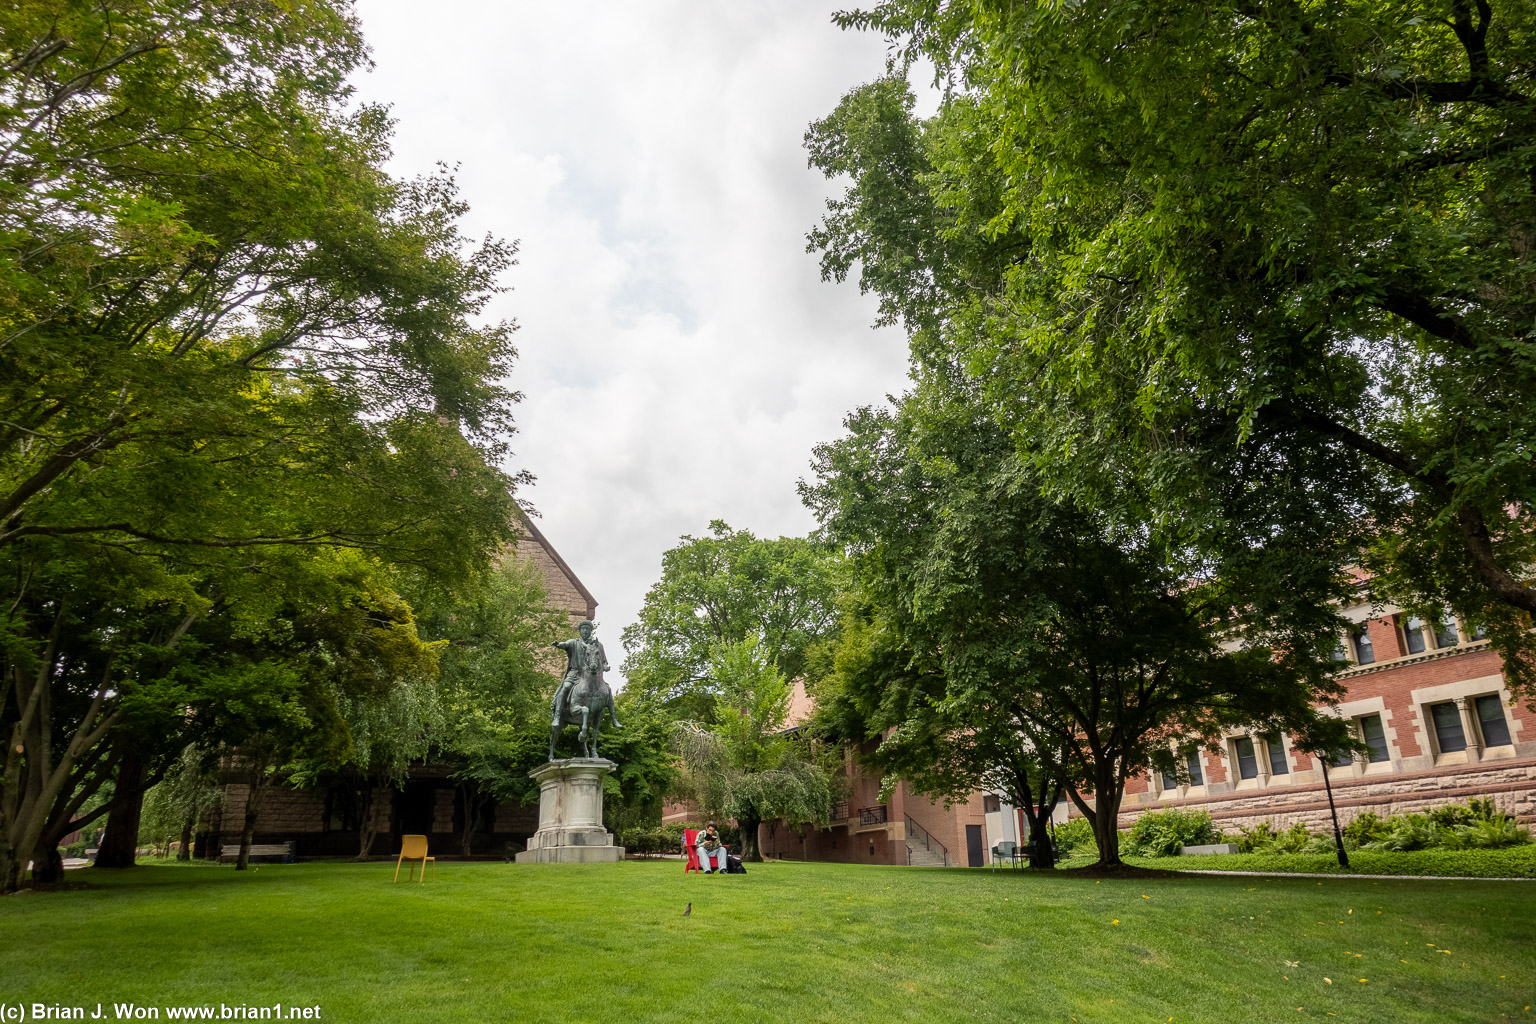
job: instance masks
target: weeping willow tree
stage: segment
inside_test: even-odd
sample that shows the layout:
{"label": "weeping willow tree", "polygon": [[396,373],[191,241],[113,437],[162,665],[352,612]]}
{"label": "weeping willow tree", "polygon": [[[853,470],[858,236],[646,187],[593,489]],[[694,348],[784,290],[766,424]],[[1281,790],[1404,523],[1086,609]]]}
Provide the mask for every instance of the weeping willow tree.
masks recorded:
{"label": "weeping willow tree", "polygon": [[140,844],[157,845],[163,842],[169,855],[172,835],[179,837],[177,861],[191,860],[194,833],[207,814],[222,804],[224,792],[216,762],[216,751],[191,743],[184,750],[159,783],[147,792],[144,799],[139,835]]}
{"label": "weeping willow tree", "polygon": [[716,723],[681,722],[674,727],[674,744],[683,766],[680,788],[683,794],[697,800],[707,813],[735,819],[741,831],[744,860],[761,861],[757,839],[759,824],[783,818],[790,826],[828,823],[833,794],[832,775],[807,738],[786,726],[792,685],[774,665],[756,634],[737,642],[716,644],[711,652],[710,669],[720,696]]}

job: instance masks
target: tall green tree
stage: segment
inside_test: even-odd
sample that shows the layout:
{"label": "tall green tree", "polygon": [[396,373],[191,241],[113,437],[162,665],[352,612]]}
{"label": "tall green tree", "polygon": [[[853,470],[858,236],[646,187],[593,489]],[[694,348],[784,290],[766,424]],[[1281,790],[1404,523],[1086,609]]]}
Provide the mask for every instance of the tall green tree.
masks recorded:
{"label": "tall green tree", "polygon": [[550,700],[558,680],[558,665],[548,654],[551,641],[564,638],[570,626],[567,613],[549,607],[542,580],[533,564],[508,555],[501,562],[485,587],[469,601],[436,604],[422,615],[424,634],[443,645],[437,686],[442,713],[431,741],[430,760],[451,768],[456,783],[461,852],[471,854],[476,835],[491,823],[485,817],[493,800],[530,802],[537,798],[538,785],[528,778],[528,771],[545,760]]}
{"label": "tall green tree", "polygon": [[663,554],[661,579],[648,591],[637,621],[624,629],[626,690],[651,695],[673,709],[675,716],[710,721],[721,684],[713,675],[713,650],[721,643],[739,643],[754,634],[760,635],[769,658],[790,679],[804,673],[808,651],[835,630],[835,553],[804,538],[759,539],[748,530],[732,530],[724,521],[714,520],[707,537],[682,536],[680,544]]}
{"label": "tall green tree", "polygon": [[[113,800],[91,813],[125,814],[119,830],[131,858],[138,800],[175,753],[206,731],[222,743],[270,697],[274,708],[294,700],[295,636],[339,609],[376,608],[385,590],[446,599],[473,591],[516,526],[515,478],[498,471],[511,433],[511,325],[479,322],[514,247],[491,238],[472,244],[457,233],[463,206],[447,173],[401,182],[384,173],[391,124],[383,109],[352,104],[346,80],[366,59],[350,6],[341,0],[212,4],[189,0],[138,0],[113,4],[47,0],[0,10],[0,532],[1,733],[8,739],[0,782],[0,889],[17,884],[15,868],[109,781]],[[310,722],[318,735],[345,735],[329,711]],[[272,689],[230,700],[228,678]],[[377,670],[389,675],[389,651],[378,650]]]}
{"label": "tall green tree", "polygon": [[1036,473],[979,405],[975,387],[954,374],[929,374],[895,411],[862,410],[848,419],[849,437],[817,448],[817,481],[802,490],[830,537],[847,546],[857,595],[829,685],[837,703],[851,707],[869,735],[886,736],[872,761],[938,795],[957,795],[980,784],[996,785],[1029,811],[1036,850],[1044,853],[1046,818],[1034,810],[1063,786],[1095,830],[1102,867],[1118,866],[1118,815],[1125,782],[1142,771],[1173,767],[1173,743],[1216,742],[1224,730],[1243,724],[1292,731],[1306,728],[1317,718],[1312,704],[1338,694],[1328,658],[1339,622],[1325,600],[1305,619],[1270,613],[1276,602],[1234,580],[1201,574],[1198,562],[1148,532],[1119,530],[1106,515],[1043,495]]}
{"label": "tall green tree", "polygon": [[1514,0],[1330,0],[1318,3],[1084,1],[894,0],[840,16],[841,23],[887,33],[904,57],[930,57],[946,90],[938,115],[919,122],[899,75],[857,90],[807,135],[813,165],[853,182],[810,238],[831,278],[854,274],[881,299],[883,315],[910,327],[916,358],[955,359],[984,387],[987,410],[1016,436],[1048,488],[1097,508],[1115,508],[1128,491],[1143,501],[1130,515],[1212,553],[1247,548],[1365,560],[1380,592],[1405,602],[1441,604],[1491,626],[1515,687],[1532,694],[1531,586],[1536,488],[1528,442],[1536,422],[1536,281],[1530,240],[1536,236],[1536,9]]}
{"label": "tall green tree", "polygon": [[694,721],[676,723],[673,740],[682,765],[681,793],[697,801],[708,813],[735,819],[740,829],[744,860],[761,861],[757,834],[762,823],[782,818],[791,826],[828,824],[833,792],[832,774],[807,737],[787,728],[792,684],[774,664],[764,641],[754,633],[741,641],[716,643],[711,656],[711,672],[719,687],[719,715],[712,726]]}

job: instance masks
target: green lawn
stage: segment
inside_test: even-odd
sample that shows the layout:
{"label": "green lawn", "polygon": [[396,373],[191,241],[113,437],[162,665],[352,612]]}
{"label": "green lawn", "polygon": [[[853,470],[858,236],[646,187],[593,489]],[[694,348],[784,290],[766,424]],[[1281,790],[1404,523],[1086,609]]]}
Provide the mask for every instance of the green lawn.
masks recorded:
{"label": "green lawn", "polygon": [[320,1005],[323,1020],[350,1022],[834,1022],[895,1021],[1228,1022],[1316,1020],[1370,1022],[1536,1020],[1536,883],[1181,877],[1105,880],[1031,873],[780,863],[752,866],[747,876],[685,877],[677,861],[546,867],[449,862],[426,884],[390,884],[392,864],[270,865],[249,873],[205,866],[70,872],[70,879],[91,887],[0,899],[0,1005],[40,1002],[113,1012],[112,1005]]}
{"label": "green lawn", "polygon": [[[1294,872],[1316,873],[1479,877],[1494,878],[1536,878],[1536,843],[1518,847],[1461,850],[1429,849],[1406,852],[1355,850],[1348,853],[1350,864],[1348,871],[1340,867],[1335,853],[1313,854],[1246,854],[1185,856],[1164,858],[1126,858],[1127,863],[1160,870],[1208,870]],[[1093,862],[1091,857],[1080,862],[1069,862],[1068,866]]]}

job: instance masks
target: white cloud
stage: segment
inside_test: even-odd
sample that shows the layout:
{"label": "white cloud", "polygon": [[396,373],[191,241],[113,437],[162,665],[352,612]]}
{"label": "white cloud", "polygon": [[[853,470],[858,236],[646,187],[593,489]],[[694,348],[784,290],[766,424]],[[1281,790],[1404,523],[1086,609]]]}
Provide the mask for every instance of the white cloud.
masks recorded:
{"label": "white cloud", "polygon": [[521,322],[515,386],[524,391],[515,468],[529,468],[540,480],[528,495],[543,514],[541,528],[600,601],[601,632],[612,653],[659,571],[661,553],[685,533],[701,533],[713,517],[767,536],[805,533],[814,523],[794,494],[815,443],[838,436],[843,415],[905,386],[906,346],[897,332],[869,330],[875,307],[853,287],[824,284],[803,240],[833,189],[807,166],[801,140],[809,122],[830,112],[844,92],[882,73],[887,48],[876,36],[842,32],[829,22],[834,3],[687,4],[663,1],[569,5],[453,0],[363,0],[357,6],[377,67],[356,82],[363,100],[392,103],[397,121],[395,172],[424,173],[440,160],[458,165],[471,235],[487,232],[521,240],[520,262],[491,313]]}

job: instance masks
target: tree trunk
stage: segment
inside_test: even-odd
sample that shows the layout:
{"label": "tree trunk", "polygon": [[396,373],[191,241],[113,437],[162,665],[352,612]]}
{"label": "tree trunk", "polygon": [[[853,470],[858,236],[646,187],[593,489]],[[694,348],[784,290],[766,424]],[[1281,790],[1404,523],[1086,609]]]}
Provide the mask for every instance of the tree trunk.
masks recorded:
{"label": "tree trunk", "polygon": [[33,855],[32,864],[32,881],[39,883],[56,883],[62,881],[64,876],[64,867],[62,857],[56,844],[44,842],[39,844]]}
{"label": "tree trunk", "polygon": [[253,841],[255,827],[258,816],[255,797],[255,787],[253,787],[245,809],[240,845],[235,870],[246,870],[249,865],[250,852]]}
{"label": "tree trunk", "polygon": [[1118,827],[1118,812],[1121,794],[1114,780],[1099,784],[1095,793],[1095,805],[1092,824],[1099,850],[1098,867],[1113,868],[1123,866],[1119,852]]}
{"label": "tree trunk", "polygon": [[472,855],[473,838],[480,818],[479,809],[478,788],[472,785],[458,785],[457,792],[462,807],[461,852],[463,856],[468,857]]}
{"label": "tree trunk", "polygon": [[258,807],[259,801],[267,776],[267,764],[264,762],[251,764],[247,800],[244,811],[244,816],[240,847],[236,863],[236,870],[246,870],[249,864],[249,857],[259,812]]}
{"label": "tree trunk", "polygon": [[176,860],[181,861],[190,861],[195,819],[189,816],[183,823],[179,839],[179,847]]}
{"label": "tree trunk", "polygon": [[1055,861],[1049,830],[1049,813],[1040,813],[1029,817],[1028,823],[1030,828],[1029,841],[1030,845],[1029,860],[1030,867],[1034,869],[1054,869]]}
{"label": "tree trunk", "polygon": [[143,798],[142,786],[145,776],[145,764],[134,753],[127,753],[121,762],[115,791],[119,794],[132,793],[109,813],[105,832],[101,840],[95,865],[99,868],[126,868],[134,866],[139,835]]}
{"label": "tree trunk", "polygon": [[740,835],[741,847],[741,859],[745,862],[761,863],[762,859],[758,842],[758,833],[762,818],[738,818],[737,822]]}
{"label": "tree trunk", "polygon": [[356,859],[360,861],[365,860],[371,853],[371,848],[376,837],[378,830],[373,822],[374,788],[370,783],[365,783],[361,788],[358,806],[359,850]]}

